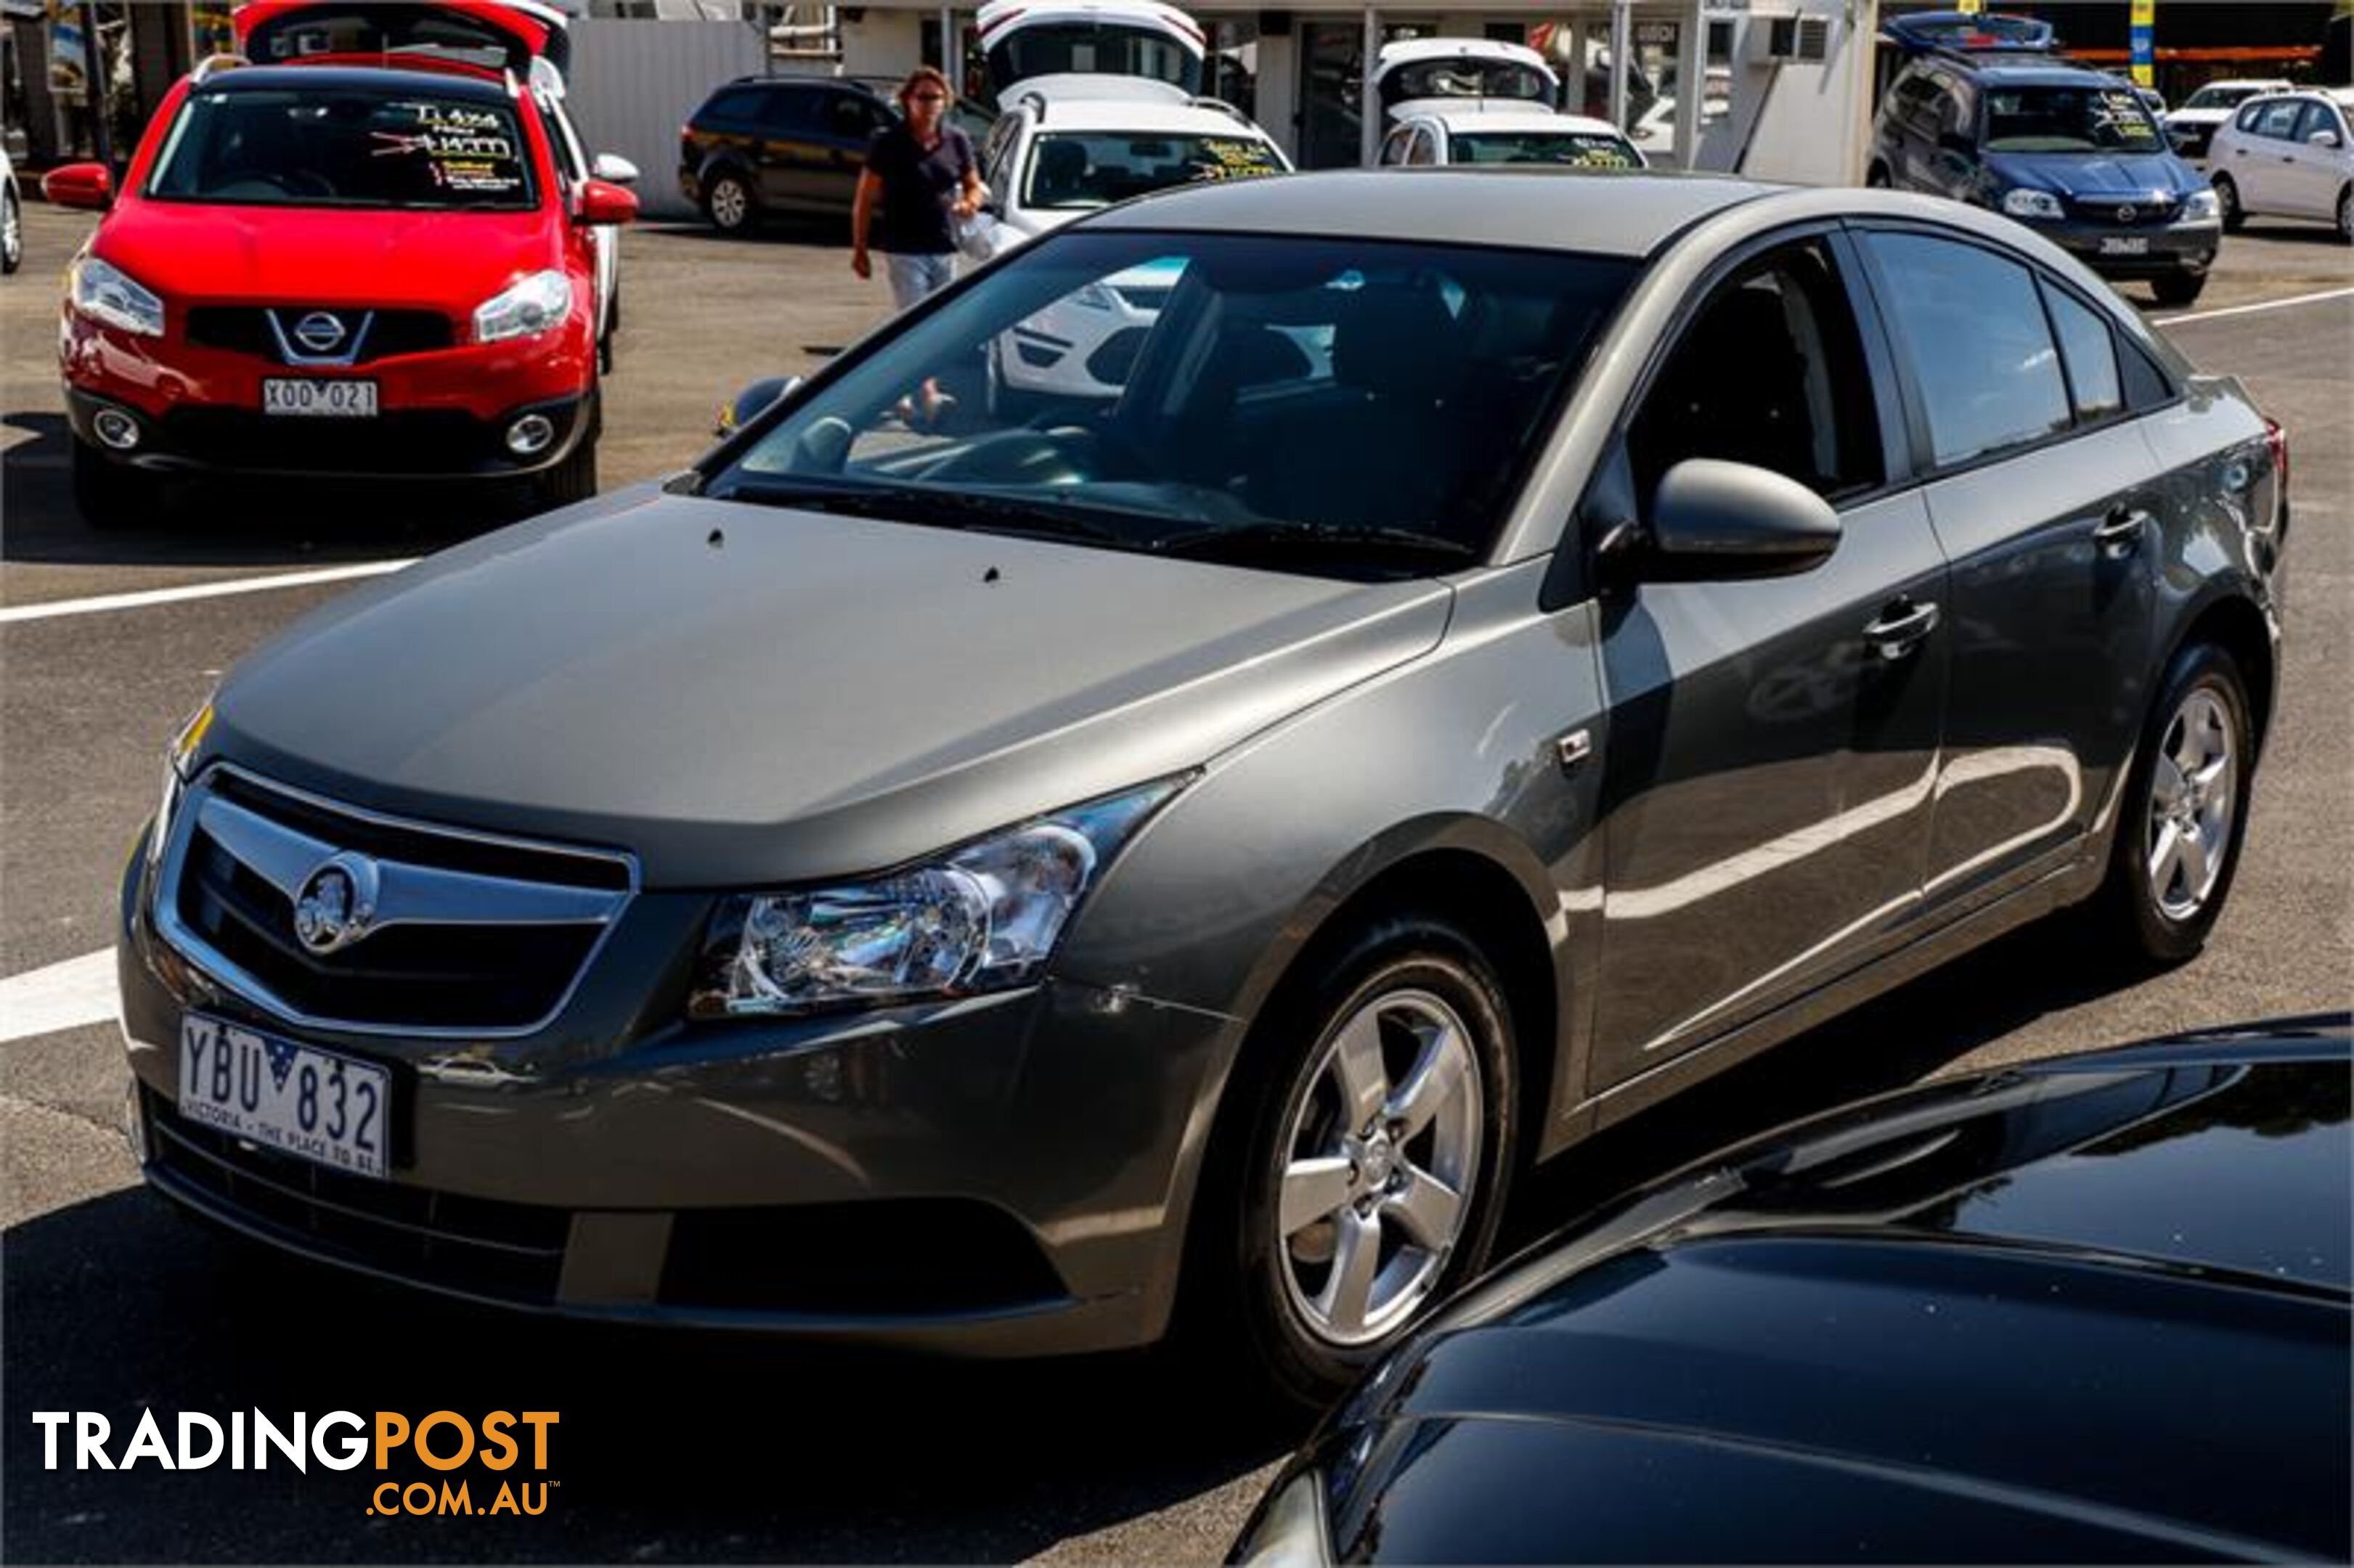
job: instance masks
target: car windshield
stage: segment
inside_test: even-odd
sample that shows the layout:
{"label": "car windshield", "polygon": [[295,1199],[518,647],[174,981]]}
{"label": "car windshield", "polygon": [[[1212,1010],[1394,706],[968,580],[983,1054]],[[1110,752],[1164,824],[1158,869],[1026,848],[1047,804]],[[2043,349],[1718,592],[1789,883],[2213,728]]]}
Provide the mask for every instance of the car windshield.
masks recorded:
{"label": "car windshield", "polygon": [[2212,85],[2197,90],[2181,107],[2187,109],[2216,110],[2232,108],[2266,90],[2256,86],[2221,86]]}
{"label": "car windshield", "polygon": [[1083,231],[1053,236],[1018,251],[821,379],[698,482],[710,496],[1343,577],[1425,576],[1459,569],[1483,558],[1557,409],[1637,270],[1635,261],[1548,251],[1292,237]]}
{"label": "car windshield", "polygon": [[1450,162],[1472,164],[1537,164],[1585,168],[1629,169],[1641,166],[1641,158],[1628,142],[1609,133],[1553,131],[1508,132],[1484,132],[1454,133],[1449,142]]}
{"label": "car windshield", "polygon": [[1090,209],[1170,186],[1284,173],[1285,164],[1272,143],[1252,136],[1169,135],[1101,132],[1052,133],[1040,136],[1034,145],[1022,201],[1028,207],[1054,210]]}
{"label": "car windshield", "polygon": [[1386,103],[1431,99],[1461,98],[1496,98],[1525,100],[1542,103],[1549,100],[1550,89],[1545,78],[1532,67],[1509,61],[1442,58],[1397,67],[1384,79],[1381,94]]}
{"label": "car windshield", "polygon": [[1993,88],[1987,91],[1986,151],[1998,153],[2156,152],[2167,145],[2146,105],[2130,87],[2117,86],[2034,86]]}
{"label": "car windshield", "polygon": [[160,154],[146,194],[160,199],[293,207],[514,210],[530,208],[535,200],[528,151],[513,110],[504,102],[401,92],[309,89],[197,91],[186,103]]}

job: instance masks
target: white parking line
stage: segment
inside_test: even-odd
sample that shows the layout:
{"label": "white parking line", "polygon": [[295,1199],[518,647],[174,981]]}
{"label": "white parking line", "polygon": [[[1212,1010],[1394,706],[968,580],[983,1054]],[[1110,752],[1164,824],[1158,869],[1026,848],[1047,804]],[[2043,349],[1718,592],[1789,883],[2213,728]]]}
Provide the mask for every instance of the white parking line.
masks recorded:
{"label": "white parking line", "polygon": [[416,564],[417,558],[404,558],[181,586],[0,608],[0,624],[21,622],[351,580],[388,574]]}
{"label": "white parking line", "polygon": [[2208,311],[2151,318],[2151,325],[2164,326],[2190,322],[2214,320],[2325,302],[2354,295],[2354,287],[2344,287],[2286,298]]}
{"label": "white parking line", "polygon": [[116,957],[111,948],[0,980],[0,1044],[109,1021],[117,1015]]}

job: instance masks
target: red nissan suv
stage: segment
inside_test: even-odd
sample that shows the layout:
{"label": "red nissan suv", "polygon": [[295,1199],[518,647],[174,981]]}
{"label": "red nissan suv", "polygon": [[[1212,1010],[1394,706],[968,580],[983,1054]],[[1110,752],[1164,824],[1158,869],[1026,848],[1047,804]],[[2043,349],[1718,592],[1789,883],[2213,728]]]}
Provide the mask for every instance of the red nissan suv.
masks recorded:
{"label": "red nissan suv", "polygon": [[210,59],[167,93],[117,185],[102,164],[69,165],[44,180],[50,200],[107,214],[70,268],[60,336],[79,507],[99,527],[151,514],[159,479],[219,474],[527,479],[546,505],[595,493],[599,381],[614,318],[613,228],[637,211],[621,160],[586,161],[562,110],[562,16],[533,3],[255,0],[236,15],[245,55]]}

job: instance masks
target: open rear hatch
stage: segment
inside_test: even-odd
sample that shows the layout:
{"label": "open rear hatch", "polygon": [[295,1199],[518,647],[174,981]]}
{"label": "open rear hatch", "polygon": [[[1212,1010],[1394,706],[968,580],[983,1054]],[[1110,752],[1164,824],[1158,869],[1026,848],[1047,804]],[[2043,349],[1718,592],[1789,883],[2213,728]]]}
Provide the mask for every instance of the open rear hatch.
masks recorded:
{"label": "open rear hatch", "polygon": [[1385,114],[1395,115],[1409,102],[1458,111],[1488,108],[1559,110],[1560,80],[1543,55],[1526,46],[1504,41],[1468,37],[1403,40],[1384,47],[1376,59],[1375,86]]}
{"label": "open rear hatch", "polygon": [[251,0],[234,14],[241,51],[257,63],[277,64],[390,57],[397,60],[447,60],[527,78],[535,60],[544,59],[560,75],[568,66],[569,39],[564,14],[555,6],[534,0]]}
{"label": "open rear hatch", "polygon": [[984,48],[990,89],[1002,103],[1017,82],[1044,76],[1139,77],[1172,85],[1189,97],[1200,92],[1207,42],[1199,25],[1183,11],[1159,0],[992,0],[977,13],[979,38]]}

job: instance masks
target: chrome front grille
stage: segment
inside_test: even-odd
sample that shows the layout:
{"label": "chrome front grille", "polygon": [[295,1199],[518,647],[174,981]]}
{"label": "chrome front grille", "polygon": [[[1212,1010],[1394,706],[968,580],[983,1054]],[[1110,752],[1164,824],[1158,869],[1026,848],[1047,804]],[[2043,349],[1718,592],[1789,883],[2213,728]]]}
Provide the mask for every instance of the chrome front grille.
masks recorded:
{"label": "chrome front grille", "polygon": [[476,1038],[531,1033],[559,1012],[637,887],[634,862],[620,853],[523,841],[395,819],[314,797],[217,764],[189,789],[172,821],[152,912],[160,935],[198,969],[256,1009],[290,1022],[364,1033]]}

